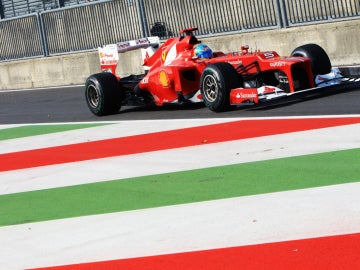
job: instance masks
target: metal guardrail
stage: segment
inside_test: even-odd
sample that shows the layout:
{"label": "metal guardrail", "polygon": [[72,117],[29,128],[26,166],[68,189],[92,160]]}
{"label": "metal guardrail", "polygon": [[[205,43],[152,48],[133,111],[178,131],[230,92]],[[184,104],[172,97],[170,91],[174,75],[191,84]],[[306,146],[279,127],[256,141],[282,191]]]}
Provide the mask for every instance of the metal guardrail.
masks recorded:
{"label": "metal guardrail", "polygon": [[124,5],[124,1],[106,1],[99,4],[89,4],[76,7],[71,7],[55,11],[48,11],[40,13],[40,17],[43,23],[46,42],[46,47],[49,54],[53,54],[89,50],[97,47],[100,45],[112,43],[115,41],[134,39],[141,36],[141,32],[138,17],[138,11],[136,5]]}
{"label": "metal guardrail", "polygon": [[292,1],[282,1],[284,6],[285,7],[283,11],[286,16],[285,19],[285,25],[289,26],[322,21],[330,21],[342,19],[348,19],[355,18],[360,16],[360,0],[329,0],[325,1],[311,0],[294,0]]}
{"label": "metal guardrail", "polygon": [[198,35],[202,36],[219,35],[234,32],[242,32],[295,26],[299,25],[339,20],[360,19],[360,0],[291,0],[196,0],[115,0],[111,1],[100,1],[82,5],[45,11],[11,19],[0,19],[0,61],[90,50],[102,45],[153,35],[157,35],[164,39],[176,35],[181,28],[195,26],[199,27]]}
{"label": "metal guardrail", "polygon": [[39,56],[44,56],[45,52],[43,48],[43,42],[40,24],[39,14],[31,14],[24,16],[19,17],[16,19],[0,20],[0,60],[15,59],[32,57]]}

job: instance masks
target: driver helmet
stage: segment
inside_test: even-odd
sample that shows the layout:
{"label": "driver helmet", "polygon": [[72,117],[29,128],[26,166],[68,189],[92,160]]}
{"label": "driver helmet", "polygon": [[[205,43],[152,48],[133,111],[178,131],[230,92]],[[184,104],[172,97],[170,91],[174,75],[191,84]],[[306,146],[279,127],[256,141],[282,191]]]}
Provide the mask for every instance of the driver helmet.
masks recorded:
{"label": "driver helmet", "polygon": [[198,57],[199,58],[207,59],[212,57],[212,50],[206,44],[200,43],[202,44],[197,45],[194,50],[194,56]]}

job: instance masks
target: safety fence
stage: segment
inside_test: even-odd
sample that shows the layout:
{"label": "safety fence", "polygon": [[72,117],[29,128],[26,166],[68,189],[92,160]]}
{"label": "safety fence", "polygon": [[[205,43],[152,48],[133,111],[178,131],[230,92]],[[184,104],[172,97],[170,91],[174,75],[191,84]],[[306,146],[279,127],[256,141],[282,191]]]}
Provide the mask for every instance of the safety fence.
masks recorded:
{"label": "safety fence", "polygon": [[181,28],[195,26],[199,28],[197,35],[205,37],[209,36],[233,33],[238,33],[263,29],[272,29],[324,22],[331,22],[341,20],[360,19],[360,0],[354,0],[231,0],[115,0],[111,1],[98,1],[76,6],[43,11],[14,18],[0,20],[0,61],[33,57],[45,56],[90,50],[102,45],[153,35],[159,36],[163,39],[177,35]]}

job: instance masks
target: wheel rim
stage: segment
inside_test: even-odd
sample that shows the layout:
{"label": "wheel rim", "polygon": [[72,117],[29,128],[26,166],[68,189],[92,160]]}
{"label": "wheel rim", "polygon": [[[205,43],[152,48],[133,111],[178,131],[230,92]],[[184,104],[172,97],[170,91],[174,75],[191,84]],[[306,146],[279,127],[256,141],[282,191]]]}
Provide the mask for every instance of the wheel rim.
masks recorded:
{"label": "wheel rim", "polygon": [[212,75],[208,75],[204,78],[203,89],[205,97],[208,101],[213,102],[215,101],[218,95],[218,86],[216,78]]}
{"label": "wheel rim", "polygon": [[96,108],[98,106],[99,102],[99,94],[95,86],[93,85],[89,85],[87,89],[87,99],[88,101],[90,106]]}

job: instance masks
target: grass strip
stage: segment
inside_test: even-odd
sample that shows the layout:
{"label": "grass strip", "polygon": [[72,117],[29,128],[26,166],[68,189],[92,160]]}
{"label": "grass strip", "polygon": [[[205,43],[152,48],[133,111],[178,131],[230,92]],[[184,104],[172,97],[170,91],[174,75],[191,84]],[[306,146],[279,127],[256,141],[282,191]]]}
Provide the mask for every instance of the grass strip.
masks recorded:
{"label": "grass strip", "polygon": [[61,132],[73,130],[93,127],[107,125],[103,123],[97,124],[69,124],[47,125],[29,125],[10,128],[4,129],[0,129],[0,140],[4,140],[13,139],[31,136],[41,135],[45,134]]}
{"label": "grass strip", "polygon": [[35,191],[4,195],[0,196],[0,226],[65,218],[148,208],[235,197],[300,189],[355,182],[360,181],[360,149],[339,151],[256,162],[216,167],[126,179]]}

